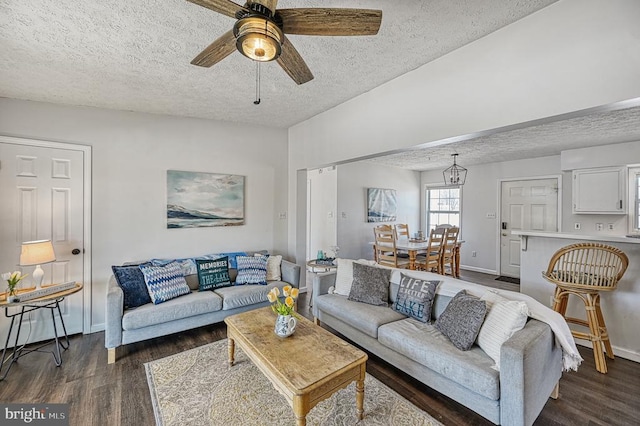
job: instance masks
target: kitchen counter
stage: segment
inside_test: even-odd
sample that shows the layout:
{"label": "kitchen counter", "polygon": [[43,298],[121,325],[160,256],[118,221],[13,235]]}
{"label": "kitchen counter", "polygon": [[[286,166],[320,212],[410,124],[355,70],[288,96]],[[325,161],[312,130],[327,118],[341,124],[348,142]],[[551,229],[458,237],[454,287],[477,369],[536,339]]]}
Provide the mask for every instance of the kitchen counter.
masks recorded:
{"label": "kitchen counter", "polygon": [[517,235],[521,237],[522,241],[521,250],[526,252],[528,244],[528,237],[537,237],[550,238],[563,239],[580,240],[597,242],[614,243],[640,244],[640,238],[636,238],[623,236],[599,235],[589,235],[568,233],[548,232],[524,231],[512,231],[512,235]]}

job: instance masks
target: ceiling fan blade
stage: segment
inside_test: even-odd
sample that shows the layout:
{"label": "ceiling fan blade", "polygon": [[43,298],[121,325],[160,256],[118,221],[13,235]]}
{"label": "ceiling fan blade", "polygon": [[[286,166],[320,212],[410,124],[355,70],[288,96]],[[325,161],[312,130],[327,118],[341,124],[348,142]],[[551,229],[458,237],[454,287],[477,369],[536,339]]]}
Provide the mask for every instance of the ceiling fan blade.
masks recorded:
{"label": "ceiling fan blade", "polygon": [[204,67],[210,67],[225,58],[236,50],[236,40],[232,30],[230,30],[212,43],[190,62],[191,64]]}
{"label": "ceiling fan blade", "polygon": [[376,35],[381,24],[382,10],[333,8],[296,8],[294,9],[279,9],[275,15],[279,15],[283,23],[283,32],[288,34],[336,36]]}
{"label": "ceiling fan blade", "polygon": [[214,11],[230,17],[235,18],[237,12],[241,10],[245,10],[245,8],[229,0],[186,0],[192,3],[196,4]]}
{"label": "ceiling fan blade", "polygon": [[299,85],[303,84],[313,79],[314,77],[304,61],[289,39],[285,38],[282,45],[282,50],[281,54],[276,61],[291,78]]}

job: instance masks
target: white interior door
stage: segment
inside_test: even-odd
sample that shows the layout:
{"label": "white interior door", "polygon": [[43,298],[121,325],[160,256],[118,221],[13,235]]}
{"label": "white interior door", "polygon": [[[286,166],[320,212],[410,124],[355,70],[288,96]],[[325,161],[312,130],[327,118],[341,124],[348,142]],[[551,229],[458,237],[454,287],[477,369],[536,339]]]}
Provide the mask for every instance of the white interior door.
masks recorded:
{"label": "white interior door", "polygon": [[558,178],[541,179],[516,181],[504,181],[501,185],[501,218],[500,241],[500,275],[520,278],[520,260],[521,244],[520,237],[512,235],[510,231],[517,230],[542,231],[551,232],[557,231],[558,211]]}
{"label": "white interior door", "polygon": [[[0,272],[20,270],[30,275],[19,284],[21,288],[33,287],[31,275],[35,267],[19,267],[19,259],[22,241],[52,239],[57,261],[42,266],[45,273],[43,285],[72,281],[83,282],[84,254],[83,227],[84,183],[84,153],[79,151],[0,142],[0,251]],[[26,314],[22,325],[20,345],[28,338],[28,342],[36,342],[53,337],[53,327],[50,310],[44,309]],[[68,335],[83,332],[83,313],[84,303],[83,290],[65,299],[60,305]],[[3,314],[0,320],[0,342],[5,343],[10,321]],[[73,249],[79,249],[79,254],[72,254]],[[4,281],[0,291],[6,291]],[[11,308],[9,313],[17,311]]]}

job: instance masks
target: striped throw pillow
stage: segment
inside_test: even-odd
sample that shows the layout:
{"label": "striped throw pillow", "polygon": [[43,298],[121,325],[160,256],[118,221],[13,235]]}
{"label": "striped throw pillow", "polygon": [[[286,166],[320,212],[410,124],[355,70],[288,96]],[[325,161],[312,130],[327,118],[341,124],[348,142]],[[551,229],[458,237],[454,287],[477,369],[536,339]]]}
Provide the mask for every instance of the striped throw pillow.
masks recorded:
{"label": "striped throw pillow", "polygon": [[526,324],[528,317],[528,308],[525,302],[521,301],[510,300],[492,291],[488,291],[480,298],[486,302],[488,311],[484,322],[477,337],[477,343],[479,347],[496,362],[494,369],[499,370],[500,364],[500,351],[502,344],[512,336],[516,332],[522,329]]}
{"label": "striped throw pillow", "polygon": [[236,256],[238,274],[235,281],[236,285],[255,284],[266,285],[267,283],[266,279],[267,275],[267,256]]}
{"label": "striped throw pillow", "polygon": [[187,284],[181,268],[177,263],[173,262],[165,266],[140,265],[149,294],[154,304],[159,304],[168,300],[190,293],[190,289]]}

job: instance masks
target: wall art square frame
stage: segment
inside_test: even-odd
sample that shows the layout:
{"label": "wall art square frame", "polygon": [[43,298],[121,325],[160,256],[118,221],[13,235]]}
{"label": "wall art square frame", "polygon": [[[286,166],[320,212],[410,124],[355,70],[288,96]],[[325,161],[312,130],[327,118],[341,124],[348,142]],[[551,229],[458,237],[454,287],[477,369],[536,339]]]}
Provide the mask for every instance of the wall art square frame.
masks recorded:
{"label": "wall art square frame", "polygon": [[167,170],[167,228],[192,228],[222,226],[236,226],[244,224],[244,191],[245,177],[240,175],[222,174],[171,170]]}
{"label": "wall art square frame", "polygon": [[392,222],[396,221],[397,215],[397,195],[396,190],[392,189],[374,188],[367,188],[367,222]]}

